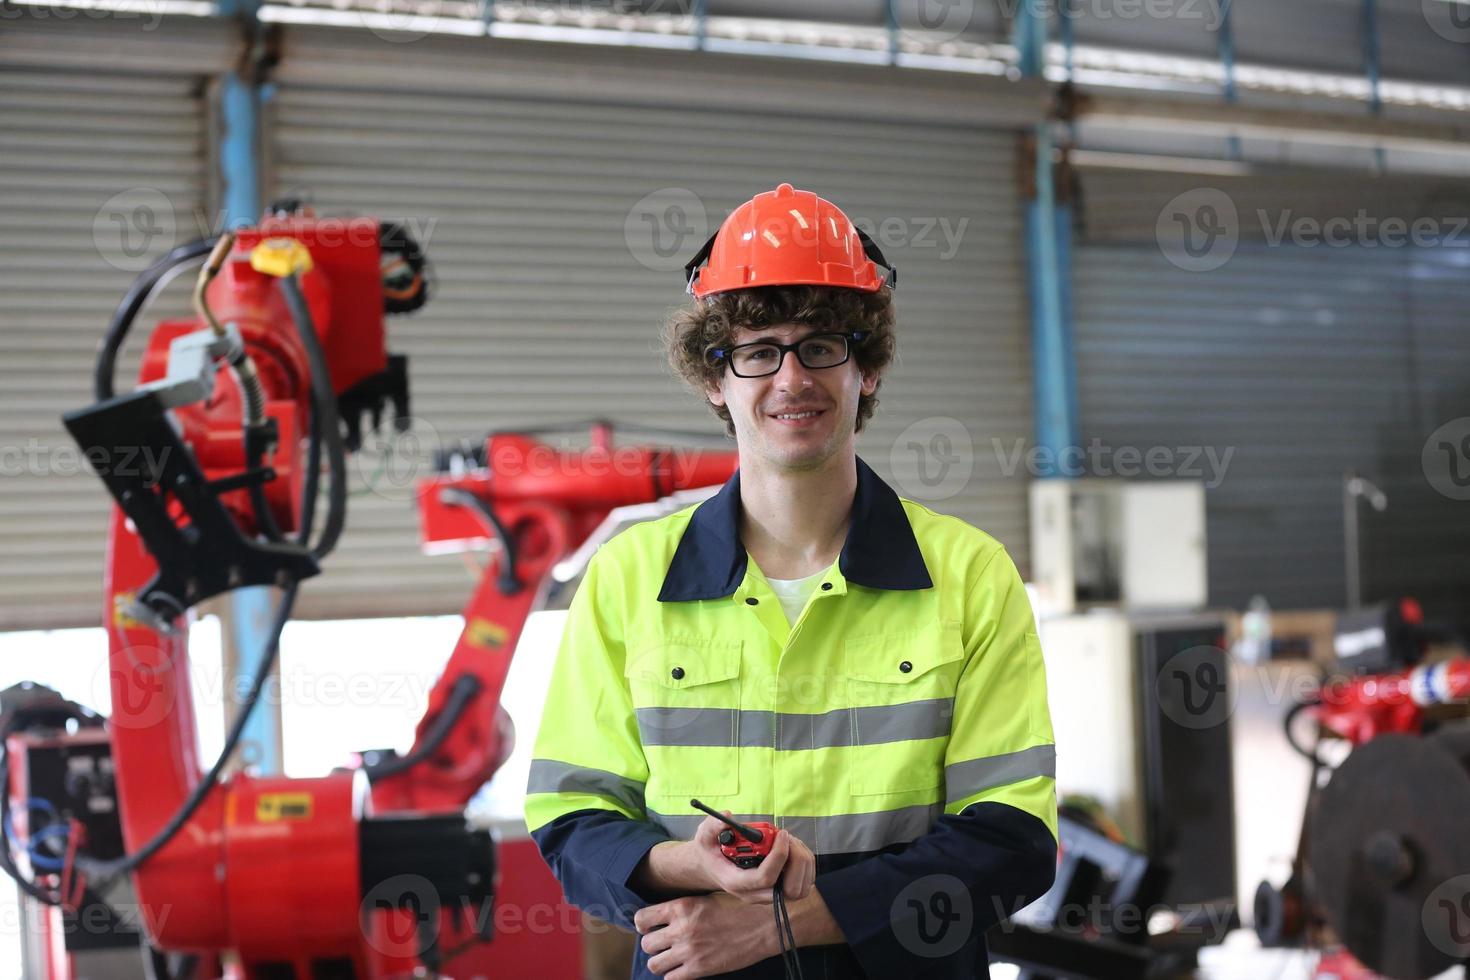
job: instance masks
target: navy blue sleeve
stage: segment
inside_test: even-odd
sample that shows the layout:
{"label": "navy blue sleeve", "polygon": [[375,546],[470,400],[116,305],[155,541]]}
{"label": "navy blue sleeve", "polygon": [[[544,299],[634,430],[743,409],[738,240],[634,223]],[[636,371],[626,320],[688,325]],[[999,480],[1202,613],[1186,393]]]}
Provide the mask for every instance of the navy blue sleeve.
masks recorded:
{"label": "navy blue sleeve", "polygon": [[654,845],[673,838],[651,823],[632,819],[614,811],[592,808],[565,813],[530,834],[544,859],[561,885],[568,901],[586,913],[634,932],[633,916],[636,911],[663,899],[642,894],[630,886],[629,881],[642,859]]}
{"label": "navy blue sleeve", "polygon": [[914,977],[936,969],[947,958],[974,952],[973,939],[1047,892],[1056,877],[1057,845],[1048,827],[1034,815],[1003,803],[985,802],[972,805],[957,815],[941,815],[930,831],[902,849],[870,857],[817,877],[815,885],[868,978]]}

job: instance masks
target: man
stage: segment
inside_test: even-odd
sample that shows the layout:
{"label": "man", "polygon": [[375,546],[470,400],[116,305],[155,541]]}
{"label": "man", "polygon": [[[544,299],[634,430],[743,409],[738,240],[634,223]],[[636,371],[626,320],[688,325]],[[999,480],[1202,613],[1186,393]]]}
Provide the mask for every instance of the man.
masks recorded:
{"label": "man", "polygon": [[[987,977],[984,930],[1044,893],[1054,878],[1056,855],[1055,757],[1041,655],[1029,604],[1015,567],[998,542],[964,522],[900,498],[855,455],[854,438],[873,413],[881,378],[893,355],[892,268],[834,204],[784,184],[735,210],[687,270],[695,306],[672,317],[667,334],[670,362],[724,420],[738,447],[739,471],[714,498],[667,517],[632,527],[599,549],[571,606],[532,763],[526,810],[533,837],[573,904],[640,934],[634,977],[782,976],[782,944],[771,906],[773,885],[785,896],[802,972],[810,978]],[[767,820],[782,828],[761,867],[738,870],[718,851],[719,822],[692,809],[691,797],[747,821]]]}

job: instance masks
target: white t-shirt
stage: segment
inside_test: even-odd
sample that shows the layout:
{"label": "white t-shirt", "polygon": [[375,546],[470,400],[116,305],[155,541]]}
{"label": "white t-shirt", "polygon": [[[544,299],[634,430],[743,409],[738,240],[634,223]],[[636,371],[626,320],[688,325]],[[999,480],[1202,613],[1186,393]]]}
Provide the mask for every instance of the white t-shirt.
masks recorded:
{"label": "white t-shirt", "polygon": [[790,623],[794,626],[809,598],[825,575],[827,569],[822,569],[810,576],[798,579],[777,579],[767,576],[766,579],[777,596]]}

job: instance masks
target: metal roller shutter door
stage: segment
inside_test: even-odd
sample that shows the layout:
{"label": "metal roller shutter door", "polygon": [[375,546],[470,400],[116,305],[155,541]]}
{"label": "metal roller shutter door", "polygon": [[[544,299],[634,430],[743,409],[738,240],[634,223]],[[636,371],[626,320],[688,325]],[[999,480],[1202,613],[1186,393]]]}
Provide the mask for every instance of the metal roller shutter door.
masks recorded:
{"label": "metal roller shutter door", "polygon": [[[1432,431],[1466,412],[1470,382],[1470,333],[1464,328],[1470,293],[1464,231],[1458,248],[1292,246],[1243,240],[1230,260],[1214,271],[1192,272],[1173,266],[1151,237],[1156,217],[1173,196],[1206,180],[1175,175],[1087,173],[1084,178],[1088,235],[1076,248],[1075,305],[1082,438],[1113,447],[1213,447],[1219,457],[1233,450],[1223,481],[1207,492],[1211,602],[1238,607],[1260,592],[1276,607],[1339,606],[1344,603],[1343,472],[1353,469],[1381,484],[1389,499],[1389,511],[1373,516],[1363,507],[1363,588],[1367,600],[1405,591],[1429,600],[1451,601],[1470,587],[1461,557],[1470,544],[1462,503],[1434,490],[1420,457]],[[1463,188],[1418,186],[1412,195],[1390,181],[1352,183],[1338,178],[1331,193],[1350,218],[1360,205],[1379,215],[1447,214],[1442,202],[1463,198]],[[1235,198],[1247,231],[1256,209],[1320,218],[1331,213],[1319,177],[1276,184],[1255,180],[1212,182]]]}
{"label": "metal roller shutter door", "polygon": [[[83,467],[59,415],[91,401],[94,354],[110,315],[139,269],[174,245],[196,236],[206,210],[205,116],[198,77],[96,72],[79,73],[0,67],[0,228],[0,293],[6,297],[0,328],[0,537],[0,628],[94,625],[101,619],[101,579],[109,499],[99,480]],[[131,384],[147,326],[160,317],[187,311],[187,283],[176,282],[137,330],[118,374],[120,388]]]}
{"label": "metal roller shutter door", "polygon": [[[1030,360],[1012,136],[1005,132],[868,118],[831,119],[801,113],[703,112],[667,105],[603,104],[281,83],[272,106],[273,185],[280,194],[306,193],[325,214],[373,214],[416,221],[438,274],[438,296],[422,314],[390,323],[393,347],[409,355],[415,414],[435,442],[476,438],[488,430],[606,416],[633,423],[720,432],[716,420],[671,378],[658,353],[657,330],[666,312],[683,299],[675,269],[739,201],[782,180],[821,190],[860,220],[896,219],[892,257],[902,270],[900,359],[880,393],[879,416],[859,440],[859,453],[888,478],[896,461],[901,489],[918,498],[927,493],[910,443],[950,424],[930,421],[900,444],[898,435],[918,420],[954,417],[973,446],[973,475],[957,494],[933,501],[1001,538],[1021,560],[1026,552],[1025,487],[1021,476],[1004,478],[991,438],[1008,445],[1031,434]],[[301,601],[305,615],[436,612],[458,608],[469,584],[458,561],[419,557],[414,513],[405,492],[374,493],[359,485],[341,548]],[[669,200],[690,204],[663,228],[664,256],[655,254],[639,201],[673,187]],[[366,460],[353,470],[372,473],[376,464]]]}

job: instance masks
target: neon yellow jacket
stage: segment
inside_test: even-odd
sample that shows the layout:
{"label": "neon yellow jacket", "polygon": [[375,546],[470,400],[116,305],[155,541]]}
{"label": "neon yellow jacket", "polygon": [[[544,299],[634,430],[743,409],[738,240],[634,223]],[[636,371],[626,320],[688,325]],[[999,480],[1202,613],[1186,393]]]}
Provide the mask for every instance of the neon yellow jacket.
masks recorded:
{"label": "neon yellow jacket", "polygon": [[[739,474],[702,505],[628,529],[597,551],[571,606],[534,752],[526,805],[527,825],[571,901],[593,914],[631,928],[631,914],[650,901],[627,884],[643,855],[660,840],[689,838],[702,818],[689,799],[786,828],[818,855],[817,888],[848,941],[846,946],[803,948],[803,969],[841,976],[975,976],[987,969],[983,930],[1045,892],[1054,878],[1056,855],[1055,755],[1042,658],[1031,610],[1018,573],[1000,543],[965,522],[900,498],[860,458],[851,525],[843,549],[794,625],[739,542]],[[775,957],[738,976],[780,976]],[[640,949],[634,976],[650,976]]]}

